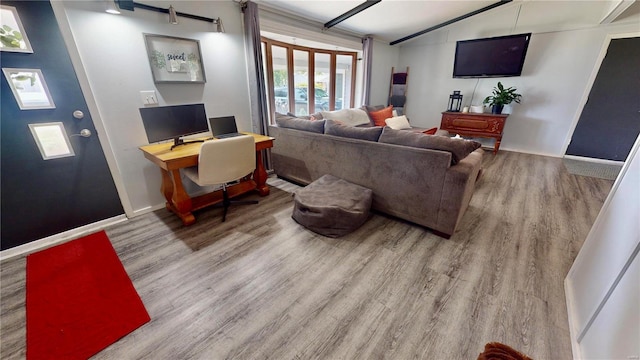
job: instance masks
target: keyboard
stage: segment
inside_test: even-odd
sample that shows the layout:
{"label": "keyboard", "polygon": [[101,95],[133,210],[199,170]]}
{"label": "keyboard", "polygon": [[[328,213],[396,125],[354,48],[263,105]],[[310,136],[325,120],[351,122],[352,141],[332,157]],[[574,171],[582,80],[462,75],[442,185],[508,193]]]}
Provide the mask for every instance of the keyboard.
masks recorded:
{"label": "keyboard", "polygon": [[225,134],[216,135],[213,137],[220,139],[234,137],[238,136],[242,136],[245,134],[237,133],[229,133]]}

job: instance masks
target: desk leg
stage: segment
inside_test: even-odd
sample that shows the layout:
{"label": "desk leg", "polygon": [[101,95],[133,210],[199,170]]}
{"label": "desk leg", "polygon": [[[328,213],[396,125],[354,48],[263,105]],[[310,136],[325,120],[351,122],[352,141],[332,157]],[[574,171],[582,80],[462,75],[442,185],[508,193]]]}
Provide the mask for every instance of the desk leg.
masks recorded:
{"label": "desk leg", "polygon": [[162,168],[162,185],[161,190],[167,200],[166,207],[180,217],[184,225],[192,225],[195,221],[195,216],[191,213],[192,207],[192,201],[191,199],[184,189],[181,179],[179,170],[172,170],[170,173]]}
{"label": "desk leg", "polygon": [[270,191],[268,186],[266,183],[267,177],[267,173],[264,168],[262,156],[262,151],[258,150],[256,153],[256,168],[253,175],[253,178],[256,183],[256,188],[260,195],[264,196],[268,195]]}
{"label": "desk leg", "polygon": [[501,140],[500,138],[497,138],[495,142],[494,147],[493,154],[496,155],[500,146]]}
{"label": "desk leg", "polygon": [[162,180],[161,187],[161,192],[164,196],[166,200],[166,206],[169,210],[172,199],[173,195],[173,187],[174,187],[172,179],[170,174],[167,170],[161,169]]}

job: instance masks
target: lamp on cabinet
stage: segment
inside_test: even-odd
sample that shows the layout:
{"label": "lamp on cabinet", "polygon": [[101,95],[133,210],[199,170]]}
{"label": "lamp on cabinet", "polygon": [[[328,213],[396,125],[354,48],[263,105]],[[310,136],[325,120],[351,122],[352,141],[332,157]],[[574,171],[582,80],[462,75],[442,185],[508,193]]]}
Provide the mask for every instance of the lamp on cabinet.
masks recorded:
{"label": "lamp on cabinet", "polygon": [[456,90],[449,97],[449,105],[447,111],[452,112],[460,112],[462,101],[463,95],[459,93],[461,92]]}

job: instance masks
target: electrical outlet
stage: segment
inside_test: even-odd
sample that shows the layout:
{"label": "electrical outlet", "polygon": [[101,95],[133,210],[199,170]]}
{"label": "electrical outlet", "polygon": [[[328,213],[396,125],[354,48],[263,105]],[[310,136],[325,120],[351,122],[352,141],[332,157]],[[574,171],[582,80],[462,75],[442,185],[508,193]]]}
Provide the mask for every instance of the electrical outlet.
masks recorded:
{"label": "electrical outlet", "polygon": [[140,91],[141,98],[144,105],[157,105],[158,101],[155,90],[151,90],[149,91]]}

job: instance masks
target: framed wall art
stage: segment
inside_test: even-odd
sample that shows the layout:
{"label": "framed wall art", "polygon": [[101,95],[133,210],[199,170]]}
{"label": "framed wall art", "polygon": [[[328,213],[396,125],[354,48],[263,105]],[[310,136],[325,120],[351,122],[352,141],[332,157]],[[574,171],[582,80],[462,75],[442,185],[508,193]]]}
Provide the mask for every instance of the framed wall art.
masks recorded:
{"label": "framed wall art", "polygon": [[200,49],[200,44],[198,40],[151,34],[144,34],[145,42],[148,56],[153,77],[155,83],[205,83],[206,79]]}
{"label": "framed wall art", "polygon": [[28,124],[31,132],[44,160],[73,156],[75,156],[75,154],[69,140],[62,122],[52,122],[48,123]]}
{"label": "framed wall art", "polygon": [[0,49],[1,51],[33,53],[33,51],[16,9],[17,8],[0,4]]}
{"label": "framed wall art", "polygon": [[56,106],[53,101],[43,75],[40,69],[3,68],[1,68],[10,86],[14,96],[21,110],[44,109],[52,109]]}

